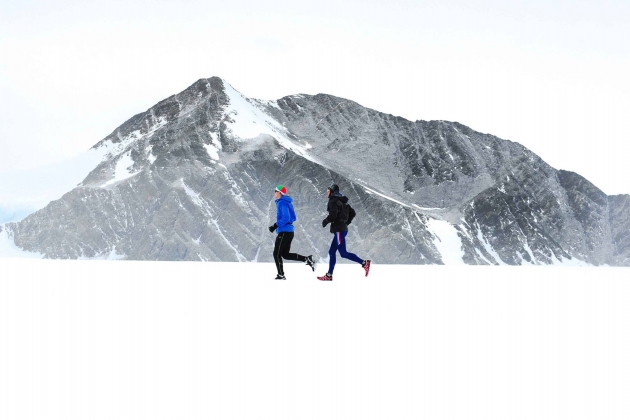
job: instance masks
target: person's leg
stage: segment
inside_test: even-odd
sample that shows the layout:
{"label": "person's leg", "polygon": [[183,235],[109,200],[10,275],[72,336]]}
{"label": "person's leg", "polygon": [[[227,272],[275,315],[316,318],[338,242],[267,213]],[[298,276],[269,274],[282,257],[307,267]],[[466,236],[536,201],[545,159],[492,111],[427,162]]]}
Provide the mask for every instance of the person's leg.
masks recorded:
{"label": "person's leg", "polygon": [[335,232],[329,251],[329,267],[328,274],[332,275],[333,273],[336,262],[336,253],[338,248],[337,239],[337,235]]}
{"label": "person's leg", "polygon": [[346,248],[346,238],[348,231],[344,232],[340,232],[336,234],[337,236],[338,245],[339,253],[341,257],[358,263],[363,265],[364,260],[360,258],[356,255],[347,251]]}
{"label": "person's leg", "polygon": [[277,269],[279,275],[284,275],[283,267],[282,254],[283,243],[285,240],[285,232],[283,232],[278,234],[276,240],[273,253],[274,261],[276,265]]}
{"label": "person's leg", "polygon": [[292,242],[294,236],[294,232],[287,232],[286,235],[285,244],[283,247],[281,255],[283,259],[297,261],[306,262],[306,257],[302,255],[295,253],[290,253],[291,242]]}

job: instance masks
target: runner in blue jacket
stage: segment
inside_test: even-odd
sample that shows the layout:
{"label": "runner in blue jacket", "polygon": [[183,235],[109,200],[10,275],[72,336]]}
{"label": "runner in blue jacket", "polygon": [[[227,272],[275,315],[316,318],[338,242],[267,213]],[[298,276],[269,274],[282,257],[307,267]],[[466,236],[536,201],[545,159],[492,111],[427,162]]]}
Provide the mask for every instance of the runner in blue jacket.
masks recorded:
{"label": "runner in blue jacket", "polygon": [[312,254],[306,257],[302,255],[290,252],[291,243],[294,236],[294,229],[293,222],[297,220],[293,205],[293,199],[287,195],[287,189],[282,185],[278,185],[274,192],[277,209],[277,221],[273,225],[269,227],[270,232],[278,231],[273,254],[278,273],[275,280],[286,280],[283,267],[283,259],[305,262],[315,272],[315,262]]}

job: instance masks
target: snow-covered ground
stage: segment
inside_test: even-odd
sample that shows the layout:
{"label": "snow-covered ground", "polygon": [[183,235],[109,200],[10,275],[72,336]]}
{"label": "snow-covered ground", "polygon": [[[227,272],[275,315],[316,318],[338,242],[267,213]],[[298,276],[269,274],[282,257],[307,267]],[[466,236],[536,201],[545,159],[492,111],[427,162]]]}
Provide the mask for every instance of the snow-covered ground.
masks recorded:
{"label": "snow-covered ground", "polygon": [[287,281],[274,281],[272,264],[34,260],[4,258],[0,260],[0,418],[12,419],[368,419],[630,419],[630,285],[628,268],[554,267],[387,266],[375,264],[368,279],[358,265],[338,265],[333,282],[319,282],[304,264],[286,263]]}

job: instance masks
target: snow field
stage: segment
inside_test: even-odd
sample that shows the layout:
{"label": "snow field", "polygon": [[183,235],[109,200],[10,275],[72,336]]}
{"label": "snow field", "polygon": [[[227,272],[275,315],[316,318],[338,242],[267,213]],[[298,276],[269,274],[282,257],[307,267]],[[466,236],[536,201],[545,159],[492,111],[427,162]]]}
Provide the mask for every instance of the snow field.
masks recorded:
{"label": "snow field", "polygon": [[274,281],[275,266],[264,263],[212,263],[31,260],[0,258],[0,337],[0,411],[2,418],[21,419],[370,419],[621,419],[630,416],[626,395],[630,395],[630,317],[628,268],[526,267],[462,267],[374,265],[368,279],[355,264],[337,265],[333,283],[314,280],[327,269],[320,265],[315,274],[302,264],[286,263],[287,281]]}

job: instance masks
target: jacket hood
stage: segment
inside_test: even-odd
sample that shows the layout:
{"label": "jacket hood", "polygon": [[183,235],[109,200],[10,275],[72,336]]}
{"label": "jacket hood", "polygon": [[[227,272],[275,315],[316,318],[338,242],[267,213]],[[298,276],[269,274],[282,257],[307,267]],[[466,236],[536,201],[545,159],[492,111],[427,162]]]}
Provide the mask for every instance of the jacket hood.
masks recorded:
{"label": "jacket hood", "polygon": [[293,200],[290,196],[284,195],[283,196],[276,200],[276,202],[282,202],[280,201],[291,203],[293,202]]}
{"label": "jacket hood", "polygon": [[339,200],[343,203],[346,204],[349,200],[347,197],[340,194],[338,195],[334,194],[329,197],[329,200],[335,199]]}

